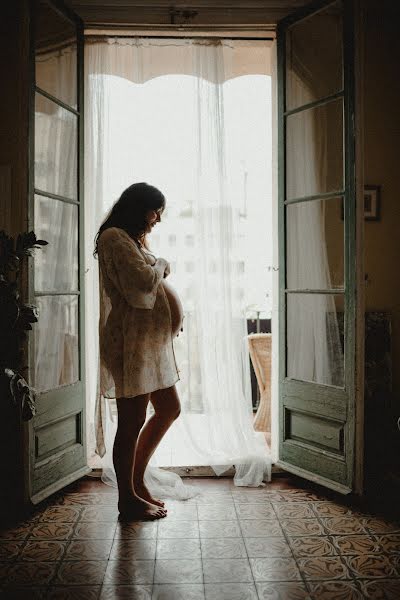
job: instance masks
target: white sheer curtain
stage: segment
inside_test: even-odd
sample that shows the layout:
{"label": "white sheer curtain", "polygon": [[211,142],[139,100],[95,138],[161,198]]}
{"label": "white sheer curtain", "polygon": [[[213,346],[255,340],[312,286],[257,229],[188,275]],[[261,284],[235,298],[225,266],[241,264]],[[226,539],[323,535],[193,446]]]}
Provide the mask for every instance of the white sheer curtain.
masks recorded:
{"label": "white sheer curtain", "polygon": [[[267,265],[271,264],[271,210],[269,94],[269,46],[267,42],[122,39],[113,39],[88,45],[86,52],[87,86],[86,112],[87,126],[86,142],[87,312],[87,361],[89,372],[88,390],[94,404],[97,376],[97,264],[91,257],[94,236],[107,210],[125,187],[135,181],[143,180],[158,186],[167,195],[167,208],[163,222],[150,238],[151,250],[171,261],[170,281],[182,298],[185,311],[184,333],[176,340],[175,346],[181,377],[178,387],[182,403],[182,414],[164,438],[151,462],[151,466],[211,466],[218,475],[235,465],[235,484],[256,486],[270,479],[270,456],[263,435],[253,431],[249,365],[246,343],[246,306],[251,302],[264,302],[268,286]],[[116,425],[115,408],[109,403],[106,442],[108,451],[102,466],[110,467],[112,440]],[[253,74],[252,86],[237,86],[238,77]],[[245,229],[249,213],[252,217],[252,231]],[[246,271],[245,265],[250,267],[251,279]],[[262,145],[266,153],[258,152]]]}
{"label": "white sheer curtain", "polygon": [[[328,385],[343,386],[343,350],[340,339],[337,313],[341,303],[336,306],[335,295],[319,293],[288,295],[287,320],[288,374],[292,378]],[[338,245],[336,251],[339,267],[337,274],[330,264],[326,233],[331,226],[329,218],[339,218],[340,202],[330,199],[299,202],[287,207],[287,284],[289,288],[300,290],[330,290],[333,283],[343,287],[343,246]],[[336,112],[327,113],[323,110],[306,110],[289,118],[287,129],[287,154],[289,167],[287,171],[287,197],[299,198],[329,190],[329,179],[335,166],[329,163],[328,146],[333,144],[329,137],[329,120]],[[312,87],[293,69],[288,78],[288,93],[293,106],[298,106],[315,100]],[[341,123],[332,123],[339,127]]]}
{"label": "white sheer curtain", "polygon": [[[34,385],[38,390],[44,391],[79,380],[78,356],[78,296],[57,295],[37,297],[36,302],[39,308],[40,318],[35,331],[35,352]],[[38,238],[44,239],[50,243],[35,254],[35,290],[41,292],[78,291],[78,207],[74,204],[35,194],[35,232]],[[35,188],[41,191],[53,193],[71,200],[77,200],[77,120],[75,115],[38,93],[35,102]],[[76,108],[76,45],[72,44],[60,49],[36,54],[36,81],[38,86],[71,106]]]}

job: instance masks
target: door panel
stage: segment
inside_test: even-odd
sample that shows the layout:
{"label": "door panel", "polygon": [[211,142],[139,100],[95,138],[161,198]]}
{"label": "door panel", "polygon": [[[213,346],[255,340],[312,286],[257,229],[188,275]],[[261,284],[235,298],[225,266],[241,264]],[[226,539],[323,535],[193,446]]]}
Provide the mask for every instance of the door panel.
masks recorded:
{"label": "door panel", "polygon": [[81,21],[59,2],[38,0],[32,3],[33,41],[35,68],[35,79],[32,90],[30,224],[39,238],[45,239],[50,244],[36,253],[30,273],[30,286],[32,301],[39,308],[39,321],[34,328],[30,346],[30,378],[37,392],[37,413],[30,425],[29,446],[29,480],[30,500],[35,503],[87,472],[85,436],[84,331],[83,245],[81,239],[83,228],[82,162],[83,98],[82,82],[83,30]]}
{"label": "door panel", "polygon": [[355,378],[355,322],[356,318],[355,251],[354,113],[353,48],[352,1],[344,0],[333,2],[316,2],[281,22],[278,29],[278,87],[280,286],[280,463],[288,470],[345,493],[353,489]]}

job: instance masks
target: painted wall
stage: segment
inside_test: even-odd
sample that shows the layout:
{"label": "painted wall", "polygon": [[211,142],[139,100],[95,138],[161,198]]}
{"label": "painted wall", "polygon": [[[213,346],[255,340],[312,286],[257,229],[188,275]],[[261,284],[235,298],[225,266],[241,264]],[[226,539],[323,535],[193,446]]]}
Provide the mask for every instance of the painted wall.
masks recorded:
{"label": "painted wall", "polygon": [[[0,70],[1,74],[0,117],[0,230],[5,229],[8,233],[15,234],[26,229],[28,189],[28,108],[29,97],[27,93],[29,82],[29,19],[28,0],[17,0],[0,3]],[[24,495],[23,435],[24,429],[20,422],[14,406],[9,399],[7,392],[0,383],[0,397],[3,409],[2,419],[4,424],[0,438],[0,469],[7,484],[0,486],[0,506],[6,506],[9,514],[18,509]]]}
{"label": "painted wall", "polygon": [[381,185],[381,218],[379,222],[365,222],[365,270],[368,275],[366,290],[366,310],[388,310],[392,315],[392,330],[393,387],[395,402],[400,409],[400,212],[400,82],[399,73],[400,39],[398,28],[400,9],[398,3],[390,0],[365,0],[364,58],[364,183]]}
{"label": "painted wall", "polygon": [[2,3],[0,10],[0,69],[2,80],[2,92],[0,96],[0,205],[0,229],[5,228],[9,231],[16,232],[25,228],[28,191],[28,97],[26,93],[29,80],[29,65],[28,61],[29,43],[28,29],[29,25],[28,0],[17,0],[13,2]]}

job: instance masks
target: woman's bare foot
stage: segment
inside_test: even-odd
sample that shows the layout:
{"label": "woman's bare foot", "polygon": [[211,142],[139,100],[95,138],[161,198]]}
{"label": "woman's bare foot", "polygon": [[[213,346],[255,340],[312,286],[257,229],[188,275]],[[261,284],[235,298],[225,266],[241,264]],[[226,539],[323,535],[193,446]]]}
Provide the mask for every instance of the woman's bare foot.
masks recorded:
{"label": "woman's bare foot", "polygon": [[121,519],[142,520],[153,520],[165,517],[167,515],[167,511],[163,508],[136,496],[131,496],[129,499],[118,502],[118,508]]}
{"label": "woman's bare foot", "polygon": [[140,484],[135,483],[135,490],[138,496],[144,500],[150,503],[160,507],[164,507],[166,505],[165,504],[161,499],[155,498],[151,495],[148,489],[145,485],[144,483]]}

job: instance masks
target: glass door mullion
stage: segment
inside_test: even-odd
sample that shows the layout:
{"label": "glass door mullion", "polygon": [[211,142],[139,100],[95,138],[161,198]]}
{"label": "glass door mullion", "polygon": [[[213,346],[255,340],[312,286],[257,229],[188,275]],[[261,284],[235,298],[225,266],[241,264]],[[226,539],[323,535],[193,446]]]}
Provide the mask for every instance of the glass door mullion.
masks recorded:
{"label": "glass door mullion", "polygon": [[78,110],[75,109],[66,103],[47,92],[37,86],[35,86],[35,92],[40,95],[44,97],[61,107],[79,117],[80,114]]}
{"label": "glass door mullion", "polygon": [[338,191],[322,193],[318,194],[305,196],[286,200],[284,202],[285,205],[289,205],[316,200],[325,200],[334,199],[345,195],[345,190],[338,190]]}
{"label": "glass door mullion", "polygon": [[343,294],[345,293],[345,289],[343,288],[309,289],[306,288],[302,289],[303,288],[293,289],[288,288],[284,290],[286,293],[295,294],[329,294],[334,295]]}
{"label": "glass door mullion", "polygon": [[336,93],[308,103],[302,105],[284,112],[284,117],[290,116],[299,112],[303,112],[303,111],[319,107],[329,103],[338,99],[344,97],[344,92],[343,90]]}
{"label": "glass door mullion", "polygon": [[79,296],[81,291],[77,290],[71,290],[73,291],[65,290],[60,290],[62,291],[56,290],[58,291],[39,291],[35,292],[35,296],[38,297],[57,296],[70,295]]}
{"label": "glass door mullion", "polygon": [[71,204],[78,205],[80,204],[79,200],[75,200],[64,196],[41,190],[37,188],[36,187],[34,191],[35,195],[41,196],[59,201]]}

